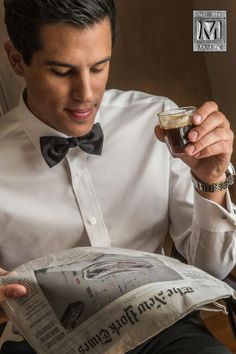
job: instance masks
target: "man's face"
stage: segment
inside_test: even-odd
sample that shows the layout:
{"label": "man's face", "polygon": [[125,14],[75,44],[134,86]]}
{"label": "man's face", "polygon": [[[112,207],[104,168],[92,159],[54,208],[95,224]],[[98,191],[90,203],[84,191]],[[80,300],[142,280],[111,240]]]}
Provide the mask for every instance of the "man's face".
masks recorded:
{"label": "man's face", "polygon": [[55,24],[45,25],[41,28],[40,37],[41,49],[33,54],[32,61],[29,66],[24,65],[23,75],[26,81],[27,93],[27,104],[30,110],[42,121],[59,131],[71,136],[82,136],[88,133],[91,129],[103,96],[108,76],[112,45],[110,24],[107,19],[89,28],[82,30],[70,24]]}

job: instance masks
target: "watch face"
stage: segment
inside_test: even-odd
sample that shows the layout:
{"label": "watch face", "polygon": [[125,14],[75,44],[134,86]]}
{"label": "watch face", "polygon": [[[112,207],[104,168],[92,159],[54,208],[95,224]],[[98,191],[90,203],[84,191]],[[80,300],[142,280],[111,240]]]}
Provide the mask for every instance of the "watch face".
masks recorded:
{"label": "watch face", "polygon": [[233,175],[233,177],[236,173],[235,169],[232,163],[230,163],[226,172],[229,174],[227,175]]}

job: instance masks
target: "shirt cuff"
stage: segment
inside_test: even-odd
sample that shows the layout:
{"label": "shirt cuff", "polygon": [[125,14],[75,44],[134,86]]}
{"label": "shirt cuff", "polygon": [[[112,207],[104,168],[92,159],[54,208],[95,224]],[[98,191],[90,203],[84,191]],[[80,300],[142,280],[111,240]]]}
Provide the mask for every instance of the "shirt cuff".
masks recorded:
{"label": "shirt cuff", "polygon": [[227,189],[226,200],[227,210],[218,204],[203,197],[194,189],[194,221],[199,227],[209,231],[216,232],[222,232],[231,231],[235,230],[236,222],[236,206],[232,203],[229,191]]}

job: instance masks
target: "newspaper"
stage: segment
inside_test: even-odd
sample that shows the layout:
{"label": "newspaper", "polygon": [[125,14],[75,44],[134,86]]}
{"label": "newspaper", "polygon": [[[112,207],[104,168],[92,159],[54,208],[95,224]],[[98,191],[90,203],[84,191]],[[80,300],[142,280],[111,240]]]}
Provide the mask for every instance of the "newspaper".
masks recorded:
{"label": "newspaper", "polygon": [[68,250],[50,255],[33,261],[19,267],[13,273],[0,278],[1,284],[18,283],[25,285],[28,290],[27,295],[21,298],[7,300],[3,305],[5,311],[18,329],[38,354],[80,354],[91,353],[121,354],[128,351],[157,334],[194,310],[227,310],[216,301],[223,298],[236,297],[233,289],[223,282],[192,266],[186,265],[174,259],[161,255],[115,248],[99,248],[85,247]]}

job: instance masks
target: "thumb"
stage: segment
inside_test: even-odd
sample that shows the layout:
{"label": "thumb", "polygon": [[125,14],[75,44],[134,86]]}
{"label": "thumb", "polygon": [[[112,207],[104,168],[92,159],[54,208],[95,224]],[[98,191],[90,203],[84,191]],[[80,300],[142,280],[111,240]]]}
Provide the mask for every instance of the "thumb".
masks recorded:
{"label": "thumb", "polygon": [[162,141],[160,142],[165,142],[165,138],[162,130],[159,125],[157,125],[154,130],[156,136],[158,140]]}
{"label": "thumb", "polygon": [[[6,298],[10,298],[23,296],[27,294],[27,290],[26,289],[23,285],[19,284],[9,284],[7,285],[1,285],[0,288],[0,303],[4,301]],[[8,274],[10,273],[1,268],[0,269],[0,276],[3,276]]]}

